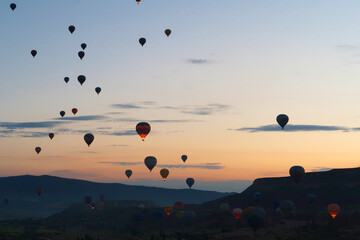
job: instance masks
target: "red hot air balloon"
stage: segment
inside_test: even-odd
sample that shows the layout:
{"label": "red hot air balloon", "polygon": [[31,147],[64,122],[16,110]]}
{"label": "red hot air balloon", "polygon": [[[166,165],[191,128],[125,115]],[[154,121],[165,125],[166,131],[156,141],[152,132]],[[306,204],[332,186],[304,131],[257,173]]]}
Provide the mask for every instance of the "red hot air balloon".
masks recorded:
{"label": "red hot air balloon", "polygon": [[142,140],[143,142],[145,138],[149,133],[151,129],[150,124],[149,124],[146,122],[141,122],[136,125],[136,130],[137,132],[140,136]]}
{"label": "red hot air balloon", "polygon": [[35,150],[38,155],[41,151],[41,147],[36,147]]}
{"label": "red hot air balloon", "polygon": [[84,139],[85,141],[88,145],[89,148],[94,139],[94,135],[90,133],[88,133],[84,135]]}
{"label": "red hot air balloon", "polygon": [[69,32],[72,34],[75,30],[75,26],[71,25],[68,27]]}
{"label": "red hot air balloon", "polygon": [[36,190],[37,195],[40,196],[41,196],[43,189],[40,187],[39,186]]}
{"label": "red hot air balloon", "polygon": [[49,133],[49,138],[52,140],[54,137],[54,133]]}
{"label": "red hot air balloon", "polygon": [[141,1],[142,0],[136,0],[136,1],[138,5]]}
{"label": "red hot air balloon", "polygon": [[85,52],[83,51],[79,51],[78,54],[79,58],[82,60],[85,55]]}
{"label": "red hot air balloon", "polygon": [[334,203],[330,204],[329,203],[327,210],[328,208],[328,213],[333,217],[331,218],[335,218],[339,212],[340,210],[340,206],[338,204]]}
{"label": "red hot air balloon", "polygon": [[31,54],[34,58],[37,54],[37,51],[35,50],[31,50]]}
{"label": "red hot air balloon", "polygon": [[73,108],[72,111],[72,112],[75,116],[78,111],[78,109],[77,108]]}
{"label": "red hot air balloon", "polygon": [[233,209],[233,214],[236,219],[238,219],[242,216],[243,212],[241,208],[237,208]]}

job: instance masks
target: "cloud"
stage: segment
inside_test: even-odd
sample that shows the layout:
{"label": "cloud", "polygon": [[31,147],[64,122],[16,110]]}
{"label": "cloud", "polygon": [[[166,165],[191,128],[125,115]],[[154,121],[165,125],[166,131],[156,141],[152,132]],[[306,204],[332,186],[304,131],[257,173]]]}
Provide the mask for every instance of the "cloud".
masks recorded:
{"label": "cloud", "polygon": [[201,106],[189,106],[184,108],[186,109],[181,110],[182,113],[198,115],[212,115],[212,114],[224,111],[230,108],[230,106],[229,105],[219,104],[207,104],[209,105]]}
{"label": "cloud", "polygon": [[104,135],[123,136],[128,136],[137,135],[136,131],[134,130],[125,130],[123,131],[95,131],[95,134]]}
{"label": "cloud", "polygon": [[294,132],[303,131],[341,131],[346,132],[352,130],[356,130],[350,128],[338,126],[315,125],[292,125],[290,124],[285,127],[283,131],[280,126],[275,124],[273,125],[268,125],[250,128],[246,128],[230,129],[228,130],[240,131],[257,132],[261,132],[282,131]]}
{"label": "cloud", "polygon": [[28,129],[39,128],[52,128],[62,124],[64,124],[64,122],[58,121],[44,121],[42,122],[0,122],[0,127],[8,129],[25,129],[30,128]]}
{"label": "cloud", "polygon": [[130,145],[120,144],[114,144],[112,145],[108,145],[111,147],[126,147]]}
{"label": "cloud", "polygon": [[358,46],[346,44],[340,44],[342,45],[337,45],[337,48],[347,50],[358,50],[359,48]]}
{"label": "cloud", "polygon": [[196,59],[190,58],[186,60],[188,62],[186,63],[195,64],[201,65],[204,64],[209,64],[213,62],[211,60],[203,59]]}
{"label": "cloud", "polygon": [[332,168],[324,167],[314,167],[316,168],[309,170],[312,172],[320,172],[332,170]]}
{"label": "cloud", "polygon": [[57,120],[74,121],[86,121],[99,120],[103,120],[108,118],[106,116],[98,115],[89,115],[87,116],[80,116],[68,117],[64,117],[54,118]]}
{"label": "cloud", "polygon": [[139,109],[144,107],[134,104],[113,104],[110,106],[114,108],[125,109]]}
{"label": "cloud", "polygon": [[144,163],[142,162],[99,162],[97,163],[103,164],[107,164],[118,165],[125,166],[138,165]]}
{"label": "cloud", "polygon": [[157,165],[158,167],[167,168],[196,168],[207,169],[214,170],[223,169],[224,167],[225,166],[221,166],[220,163],[203,163],[205,164],[195,165],[188,165],[183,164],[175,165]]}

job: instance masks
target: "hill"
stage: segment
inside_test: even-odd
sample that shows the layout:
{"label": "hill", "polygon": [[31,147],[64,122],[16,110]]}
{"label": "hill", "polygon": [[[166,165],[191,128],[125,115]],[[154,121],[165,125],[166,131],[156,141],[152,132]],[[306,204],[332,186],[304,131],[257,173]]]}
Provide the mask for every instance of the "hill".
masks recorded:
{"label": "hill", "polygon": [[[230,194],[210,191],[205,191],[190,189],[169,189],[152,187],[134,186],[116,183],[99,183],[81,180],[69,179],[45,175],[39,176],[24,175],[22,176],[4,177],[0,179],[0,197],[9,199],[9,203],[0,202],[0,216],[4,218],[25,217],[44,217],[61,211],[68,207],[74,203],[83,203],[85,196],[91,196],[93,201],[99,201],[99,195],[105,195],[106,200],[127,200],[150,201],[159,206],[172,204],[176,201],[182,201],[189,204],[197,204],[225,196]],[[36,193],[36,188],[42,187],[44,193],[39,197]]]}
{"label": "hill", "polygon": [[[340,204],[342,206],[359,204],[360,194],[360,168],[351,168],[347,169],[334,169],[329,171],[319,172],[314,172],[306,173],[301,181],[298,185],[289,177],[265,178],[256,179],[251,186],[241,193],[228,196],[215,200],[204,203],[203,205],[207,207],[218,207],[220,203],[224,202],[228,203],[231,207],[240,207],[244,208],[247,206],[261,206],[265,208],[273,208],[273,201],[291,200],[299,207],[303,207],[307,205],[306,196],[309,192],[315,194],[317,197],[314,205],[323,207],[333,202]],[[263,197],[261,201],[255,201],[253,196],[255,192],[261,192]]]}

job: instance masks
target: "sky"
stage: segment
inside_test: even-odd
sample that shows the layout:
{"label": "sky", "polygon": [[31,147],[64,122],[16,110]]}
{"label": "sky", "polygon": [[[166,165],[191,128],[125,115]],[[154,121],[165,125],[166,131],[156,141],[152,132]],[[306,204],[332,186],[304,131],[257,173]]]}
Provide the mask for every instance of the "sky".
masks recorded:
{"label": "sky", "polygon": [[[301,165],[307,172],[359,166],[360,108],[359,96],[360,80],[360,30],[358,25],[360,2],[355,0],[307,1],[180,0],[143,0],[137,5],[135,0],[37,1],[18,0],[16,11],[10,11],[10,1],[0,1],[0,176],[26,175],[51,175],[102,182],[117,182],[129,184],[175,188],[186,188],[185,178],[192,177],[196,180],[193,188],[226,192],[241,192],[257,178],[287,176],[290,166]],[[136,124],[142,121],[150,122],[151,132],[143,143],[135,130]],[[159,163],[151,173],[143,164],[145,156],[155,156]],[[277,114],[287,114],[290,120],[284,131],[276,124]],[[96,138],[89,148],[85,143],[83,134],[92,132]],[[87,43],[84,60],[80,60],[77,55],[81,43]],[[170,170],[168,180],[163,182],[158,171],[164,167]],[[82,86],[77,82],[77,75],[85,75],[87,79]],[[133,176],[128,180],[124,173],[126,169],[133,169]],[[138,41],[142,36],[148,41],[142,48]],[[169,38],[163,33],[166,28],[173,30]],[[72,35],[68,30],[70,24],[77,28]],[[29,52],[35,48],[38,53],[34,59]],[[102,87],[102,92],[98,95],[94,92],[95,87]],[[75,117],[70,111],[75,106],[79,110]],[[51,131],[56,135],[52,141],[47,136]],[[34,150],[38,145],[43,149],[39,155]],[[185,164],[180,157],[184,154],[189,157]],[[58,114],[62,110],[66,112],[64,119]],[[69,77],[70,81],[66,84],[63,77]]]}

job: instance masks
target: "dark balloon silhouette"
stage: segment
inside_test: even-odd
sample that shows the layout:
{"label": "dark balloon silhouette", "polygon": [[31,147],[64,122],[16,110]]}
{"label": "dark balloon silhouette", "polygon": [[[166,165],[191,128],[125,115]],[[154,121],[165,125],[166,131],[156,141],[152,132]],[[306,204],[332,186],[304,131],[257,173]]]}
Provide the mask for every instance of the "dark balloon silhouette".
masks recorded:
{"label": "dark balloon silhouette", "polygon": [[330,204],[329,204],[327,208],[328,212],[331,216],[333,218],[335,218],[338,214],[340,210],[340,206],[338,204],[334,203]]}
{"label": "dark balloon silhouette", "polygon": [[164,31],[167,37],[169,37],[170,33],[171,35],[171,30],[169,29],[167,29]]}
{"label": "dark balloon silhouette", "polygon": [[94,135],[90,133],[88,133],[84,135],[84,140],[88,145],[89,148],[94,139]]}
{"label": "dark balloon silhouette", "polygon": [[13,12],[15,10],[17,6],[16,5],[15,3],[11,3],[10,6],[10,7],[12,10]]}
{"label": "dark balloon silhouette", "polygon": [[68,83],[70,79],[68,78],[70,77],[65,77],[64,80],[67,84]]}
{"label": "dark balloon silhouette", "polygon": [[149,124],[146,122],[141,122],[136,125],[136,130],[137,132],[140,136],[142,140],[143,142],[145,138],[149,133],[151,129],[150,124]]}
{"label": "dark balloon silhouette", "polygon": [[41,196],[41,195],[43,191],[44,190],[40,187],[39,186],[36,190],[37,195],[40,196]]}
{"label": "dark balloon silhouette", "polygon": [[87,46],[87,44],[86,43],[82,43],[81,46],[82,49],[85,50]]}
{"label": "dark balloon silhouette", "polygon": [[196,181],[192,178],[188,178],[187,177],[186,182],[190,189],[194,184],[195,182]]}
{"label": "dark balloon silhouette", "polygon": [[294,166],[290,168],[289,173],[290,175],[296,183],[299,183],[305,173],[305,171],[303,167],[299,166]]}
{"label": "dark balloon silhouette", "polygon": [[150,171],[151,172],[154,167],[155,167],[157,163],[157,159],[156,158],[152,156],[149,156],[145,158],[144,162],[146,166]]}
{"label": "dark balloon silhouette", "polygon": [[78,109],[77,108],[73,108],[72,111],[73,114],[75,115],[78,111]]}
{"label": "dark balloon silhouette", "polygon": [[62,117],[66,116],[65,115],[65,111],[60,111],[61,118]]}
{"label": "dark balloon silhouette", "polygon": [[100,87],[96,87],[95,90],[95,91],[97,94],[98,96],[101,91],[101,88]]}
{"label": "dark balloon silhouette", "polygon": [[132,174],[132,170],[129,169],[125,171],[125,175],[129,178],[128,179],[130,178]]}
{"label": "dark balloon silhouette", "polygon": [[252,213],[248,216],[247,221],[247,222],[251,229],[255,232],[260,228],[263,222],[263,218],[261,215],[257,214],[254,214]]}
{"label": "dark balloon silhouette", "polygon": [[69,32],[72,34],[75,30],[75,26],[71,25],[68,27]]}
{"label": "dark balloon silhouette", "polygon": [[142,46],[144,46],[145,42],[146,44],[146,39],[145,38],[141,38],[140,37],[139,42],[141,45]]}
{"label": "dark balloon silhouette", "polygon": [[92,200],[91,196],[86,196],[84,197],[84,201],[86,204],[90,204]]}
{"label": "dark balloon silhouette", "polygon": [[35,50],[31,50],[31,54],[34,58],[37,54],[37,51]]}
{"label": "dark balloon silhouette", "polygon": [[281,127],[283,130],[284,128],[288,122],[289,121],[289,117],[288,116],[284,114],[281,114],[277,116],[276,120]]}
{"label": "dark balloon silhouette", "polygon": [[84,58],[85,54],[85,52],[84,51],[80,51],[79,50],[78,55],[81,60]]}
{"label": "dark balloon silhouette", "polygon": [[306,198],[307,202],[311,204],[315,202],[316,198],[316,195],[312,193],[308,193],[306,196]]}
{"label": "dark balloon silhouette", "polygon": [[186,156],[188,155],[182,155],[181,158],[183,161],[185,163],[188,157]]}
{"label": "dark balloon silhouette", "polygon": [[38,155],[41,151],[41,147],[36,147],[35,150]]}
{"label": "dark balloon silhouette", "polygon": [[81,85],[85,82],[86,78],[84,75],[79,75],[77,79],[78,79],[78,80]]}
{"label": "dark balloon silhouette", "polygon": [[101,202],[104,202],[105,200],[105,195],[101,195],[99,198]]}
{"label": "dark balloon silhouette", "polygon": [[49,138],[52,140],[54,137],[54,133],[49,133]]}
{"label": "dark balloon silhouette", "polygon": [[166,181],[167,178],[169,174],[169,170],[164,168],[165,169],[161,169],[160,172],[160,174],[164,181]]}

